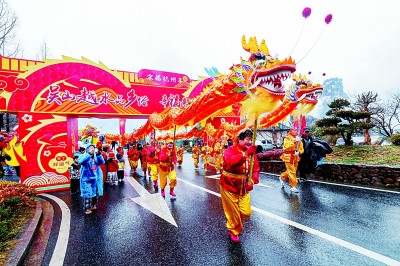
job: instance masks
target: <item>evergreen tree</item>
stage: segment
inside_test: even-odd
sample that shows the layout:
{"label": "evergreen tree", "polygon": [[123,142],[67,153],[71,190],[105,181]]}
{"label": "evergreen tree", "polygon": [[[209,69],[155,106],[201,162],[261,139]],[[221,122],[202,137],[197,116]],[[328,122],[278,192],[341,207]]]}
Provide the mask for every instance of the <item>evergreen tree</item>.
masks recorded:
{"label": "evergreen tree", "polygon": [[369,129],[373,127],[373,125],[364,121],[372,116],[369,112],[361,111],[357,111],[351,108],[351,103],[347,100],[338,98],[334,100],[328,105],[330,109],[326,114],[328,117],[316,121],[316,126],[321,129],[323,135],[340,135],[343,139],[345,144],[350,146],[353,144],[352,137],[353,133],[362,133],[364,129]]}

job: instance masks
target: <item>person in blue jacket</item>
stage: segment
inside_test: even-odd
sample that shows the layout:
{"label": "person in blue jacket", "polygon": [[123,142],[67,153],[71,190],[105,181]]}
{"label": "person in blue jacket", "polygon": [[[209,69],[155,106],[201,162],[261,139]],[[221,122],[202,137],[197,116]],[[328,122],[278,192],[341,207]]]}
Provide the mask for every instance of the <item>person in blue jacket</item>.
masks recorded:
{"label": "person in blue jacket", "polygon": [[81,154],[78,159],[78,162],[81,166],[80,173],[80,185],[81,197],[83,198],[83,202],[85,214],[91,214],[93,210],[97,209],[96,202],[97,204],[98,197],[103,195],[103,174],[101,168],[98,166],[105,163],[105,162],[100,150],[99,150],[93,145],[89,145],[86,149],[86,153]]}

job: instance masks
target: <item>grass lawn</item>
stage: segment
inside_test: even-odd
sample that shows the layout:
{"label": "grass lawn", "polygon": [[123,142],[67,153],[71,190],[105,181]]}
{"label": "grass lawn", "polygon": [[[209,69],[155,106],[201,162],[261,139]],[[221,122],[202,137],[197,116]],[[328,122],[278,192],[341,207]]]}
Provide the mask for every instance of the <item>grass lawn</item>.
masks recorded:
{"label": "grass lawn", "polygon": [[396,166],[400,166],[400,146],[375,146],[373,145],[369,146],[364,145],[360,146],[336,146],[332,147],[334,152],[328,155],[324,158],[324,162],[342,163],[361,164],[383,165]]}

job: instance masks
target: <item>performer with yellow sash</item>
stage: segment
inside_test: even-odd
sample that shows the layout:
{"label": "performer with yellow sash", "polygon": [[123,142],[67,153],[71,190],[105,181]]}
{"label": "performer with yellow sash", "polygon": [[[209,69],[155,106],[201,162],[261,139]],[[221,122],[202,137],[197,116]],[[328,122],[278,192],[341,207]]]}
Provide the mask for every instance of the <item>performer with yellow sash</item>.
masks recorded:
{"label": "performer with yellow sash", "polygon": [[254,156],[254,161],[252,178],[249,178],[250,158],[256,151],[256,146],[252,144],[252,140],[253,132],[250,130],[246,130],[240,133],[236,144],[227,148],[223,156],[224,162],[223,169],[220,180],[220,188],[222,203],[225,215],[227,219],[226,225],[230,239],[234,242],[240,242],[239,234],[243,231],[243,225],[242,221],[250,217],[252,211],[250,201],[250,195],[249,191],[253,190],[253,185],[259,183],[259,177],[260,167],[256,156]]}
{"label": "performer with yellow sash", "polygon": [[282,188],[284,187],[284,181],[289,179],[289,186],[291,187],[290,192],[298,193],[297,187],[298,182],[296,174],[297,173],[298,163],[300,159],[300,155],[304,152],[303,144],[301,140],[301,137],[297,136],[297,128],[291,128],[288,135],[284,138],[283,147],[284,152],[280,157],[285,164],[286,171],[280,174],[280,180]]}
{"label": "performer with yellow sash", "polygon": [[179,149],[178,147],[176,153],[178,166],[181,166],[183,162],[183,155],[185,151],[185,149],[184,149],[182,144],[180,144]]}
{"label": "performer with yellow sash", "polygon": [[175,170],[174,165],[176,162],[176,156],[174,152],[174,148],[173,143],[168,143],[167,145],[162,147],[160,151],[159,158],[159,173],[160,181],[161,195],[164,199],[165,197],[165,188],[167,184],[167,176],[169,180],[170,194],[170,196],[173,198],[177,197],[176,196],[174,189],[177,183],[176,180],[176,174]]}
{"label": "performer with yellow sash", "polygon": [[152,146],[149,147],[147,151],[147,166],[150,172],[151,180],[152,180],[155,192],[158,192],[158,166],[157,168],[158,160],[158,154],[157,152],[160,148],[155,140],[152,142]]}
{"label": "performer with yellow sash", "polygon": [[192,157],[194,161],[194,165],[195,169],[198,169],[199,167],[199,157],[201,153],[201,151],[197,143],[195,144],[194,145],[192,149]]}
{"label": "performer with yellow sash", "polygon": [[208,146],[208,144],[202,147],[202,153],[204,165],[204,171],[207,171],[211,160],[211,154],[213,150],[213,148]]}
{"label": "performer with yellow sash", "polygon": [[216,142],[214,146],[214,151],[215,167],[217,174],[220,173],[222,168],[221,168],[223,161],[223,156],[224,148],[221,140],[220,140]]}

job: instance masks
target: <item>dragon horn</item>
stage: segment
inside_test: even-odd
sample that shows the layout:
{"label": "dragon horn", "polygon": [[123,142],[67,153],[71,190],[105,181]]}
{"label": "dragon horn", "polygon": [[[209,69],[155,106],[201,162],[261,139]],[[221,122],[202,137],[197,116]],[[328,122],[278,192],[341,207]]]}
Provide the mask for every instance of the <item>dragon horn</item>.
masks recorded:
{"label": "dragon horn", "polygon": [[242,38],[242,46],[247,52],[254,53],[258,51],[258,46],[256,37],[251,37],[250,36],[248,44],[246,41],[245,35],[243,35]]}
{"label": "dragon horn", "polygon": [[254,53],[259,52],[259,51],[265,54],[265,55],[269,55],[269,50],[264,39],[261,42],[260,47],[258,44],[256,37],[251,37],[250,36],[248,44],[246,41],[245,35],[243,35],[242,38],[242,46],[247,52]]}
{"label": "dragon horn", "polygon": [[269,50],[264,39],[263,39],[260,45],[260,50],[263,54],[268,55],[269,55]]}

